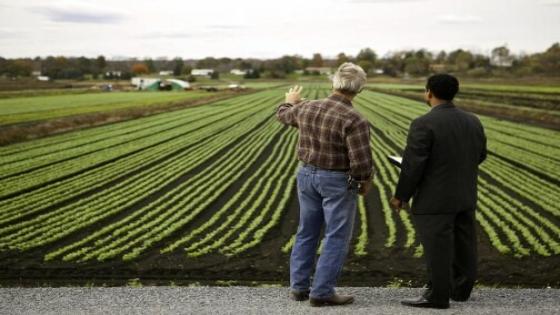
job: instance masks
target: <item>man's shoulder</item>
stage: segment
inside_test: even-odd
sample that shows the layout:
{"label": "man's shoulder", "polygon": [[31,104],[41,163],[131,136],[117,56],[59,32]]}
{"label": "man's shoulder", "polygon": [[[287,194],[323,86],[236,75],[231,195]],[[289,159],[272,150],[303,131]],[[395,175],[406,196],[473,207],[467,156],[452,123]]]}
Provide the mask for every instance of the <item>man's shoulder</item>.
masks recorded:
{"label": "man's shoulder", "polygon": [[434,114],[434,113],[430,111],[418,117],[417,117],[411,121],[411,125],[423,125],[428,123],[434,119],[435,119]]}
{"label": "man's shoulder", "polygon": [[357,119],[362,120],[366,120],[364,116],[358,111],[356,109],[353,105],[346,104],[341,101],[327,97],[322,99],[316,100],[314,104],[318,104],[325,105],[325,107],[334,111],[345,118],[352,120],[356,120]]}
{"label": "man's shoulder", "polygon": [[469,112],[459,108],[457,108],[459,112],[463,114],[466,117],[472,121],[476,123],[480,123],[480,120],[478,116],[471,112]]}
{"label": "man's shoulder", "polygon": [[[444,110],[432,110],[428,112],[423,115],[418,117],[412,121],[412,124],[418,126],[424,126],[430,128],[437,129],[441,127],[448,126],[446,122],[456,121],[457,118],[469,124],[476,125],[481,125],[480,119],[474,114],[457,107],[458,106],[452,106],[454,107]],[[453,115],[454,119],[451,119]]]}
{"label": "man's shoulder", "polygon": [[455,110],[464,120],[468,121],[472,124],[478,125],[482,125],[481,124],[479,117],[473,113],[462,109],[456,106],[455,105]]}

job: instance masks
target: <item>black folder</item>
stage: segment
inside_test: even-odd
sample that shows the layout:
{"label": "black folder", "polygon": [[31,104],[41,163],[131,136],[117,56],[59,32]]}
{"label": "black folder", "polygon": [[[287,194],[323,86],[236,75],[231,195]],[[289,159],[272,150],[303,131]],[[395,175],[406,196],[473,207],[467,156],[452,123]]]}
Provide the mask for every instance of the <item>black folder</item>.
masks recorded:
{"label": "black folder", "polygon": [[392,164],[400,168],[402,163],[402,157],[398,156],[389,156],[387,157],[391,164]]}

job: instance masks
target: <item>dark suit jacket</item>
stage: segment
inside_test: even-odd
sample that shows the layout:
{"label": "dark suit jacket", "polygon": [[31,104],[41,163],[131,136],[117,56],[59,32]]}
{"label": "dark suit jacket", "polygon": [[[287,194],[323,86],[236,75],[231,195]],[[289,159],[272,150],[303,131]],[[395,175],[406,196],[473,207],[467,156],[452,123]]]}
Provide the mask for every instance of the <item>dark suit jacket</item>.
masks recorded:
{"label": "dark suit jacket", "polygon": [[406,202],[413,196],[412,213],[417,214],[438,214],[453,213],[475,209],[477,198],[477,184],[478,166],[486,157],[486,139],[483,127],[478,118],[474,115],[457,108],[451,102],[434,107],[426,114],[415,119],[411,124],[402,163],[400,176],[397,186],[395,196],[400,200]]}

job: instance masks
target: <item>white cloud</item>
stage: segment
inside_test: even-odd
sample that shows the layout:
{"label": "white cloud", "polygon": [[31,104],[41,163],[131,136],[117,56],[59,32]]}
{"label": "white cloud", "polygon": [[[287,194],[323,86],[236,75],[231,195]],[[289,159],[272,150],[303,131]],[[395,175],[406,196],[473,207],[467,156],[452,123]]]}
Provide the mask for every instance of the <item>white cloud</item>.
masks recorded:
{"label": "white cloud", "polygon": [[560,8],[560,0],[541,0],[540,3],[541,5],[548,6],[559,6]]}
{"label": "white cloud", "polygon": [[102,6],[97,6],[81,2],[71,2],[61,1],[53,4],[30,7],[27,9],[30,11],[44,16],[51,21],[61,23],[80,23],[103,24],[114,24],[122,22],[126,18],[124,14]]}
{"label": "white cloud", "polygon": [[16,29],[10,28],[0,28],[0,39],[7,39],[18,38],[21,34],[21,32],[14,30]]}
{"label": "white cloud", "polygon": [[443,15],[438,17],[437,19],[439,23],[446,24],[468,24],[477,23],[483,20],[482,19],[482,18],[478,16],[466,15],[457,15],[449,14],[447,15]]}
{"label": "white cloud", "polygon": [[0,0],[0,55],[8,57],[59,55],[153,56],[183,56],[188,59],[209,56],[248,57],[272,58],[288,54],[299,54],[309,58],[315,51],[327,56],[334,56],[341,51],[354,56],[363,47],[371,47],[380,55],[405,48],[434,50],[478,47],[483,52],[506,42],[510,44],[512,50],[541,51],[557,40],[556,30],[560,29],[557,6],[551,7],[560,0],[519,0],[505,1],[472,0],[464,1],[434,0],[293,0],[273,1],[251,0],[209,0],[199,1],[169,0],[157,2],[145,0],[34,0],[16,1]]}
{"label": "white cloud", "polygon": [[235,30],[244,29],[248,27],[244,25],[226,24],[214,24],[216,25],[211,25],[205,26],[210,29],[225,30]]}
{"label": "white cloud", "polygon": [[137,38],[148,39],[175,39],[190,38],[194,36],[194,34],[189,32],[166,31],[160,31],[158,32],[152,32],[138,35]]}
{"label": "white cloud", "polygon": [[428,1],[426,0],[349,0],[349,2],[355,3],[374,4],[396,4],[400,3],[417,2]]}

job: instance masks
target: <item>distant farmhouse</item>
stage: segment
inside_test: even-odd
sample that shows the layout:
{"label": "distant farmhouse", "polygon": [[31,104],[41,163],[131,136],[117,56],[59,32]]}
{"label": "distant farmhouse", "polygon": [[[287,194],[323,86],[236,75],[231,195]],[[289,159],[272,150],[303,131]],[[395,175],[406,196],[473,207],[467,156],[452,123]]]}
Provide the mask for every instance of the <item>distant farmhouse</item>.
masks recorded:
{"label": "distant farmhouse", "polygon": [[35,78],[39,81],[48,81],[51,79],[48,76],[42,75],[40,71],[32,71],[32,76],[37,77]]}
{"label": "distant farmhouse", "polygon": [[490,59],[490,63],[492,66],[508,68],[513,66],[514,57],[512,56],[506,56],[493,55]]}
{"label": "distant farmhouse", "polygon": [[169,76],[173,75],[173,71],[169,70],[164,70],[166,71],[160,71],[159,74],[161,76]]}
{"label": "distant farmhouse", "polygon": [[122,75],[122,71],[118,71],[114,70],[112,71],[108,71],[105,73],[105,77],[112,78],[120,78]]}
{"label": "distant farmhouse", "polygon": [[442,73],[446,71],[447,69],[447,68],[446,64],[441,63],[439,64],[430,64],[429,68],[430,70],[431,71],[437,73]]}
{"label": "distant farmhouse", "polygon": [[214,72],[214,70],[212,69],[192,69],[191,71],[191,75],[196,76],[211,76]]}
{"label": "distant farmhouse", "polygon": [[236,75],[243,76],[247,74],[247,71],[245,70],[236,69],[232,69],[230,72],[231,74]]}

